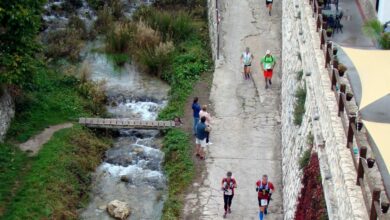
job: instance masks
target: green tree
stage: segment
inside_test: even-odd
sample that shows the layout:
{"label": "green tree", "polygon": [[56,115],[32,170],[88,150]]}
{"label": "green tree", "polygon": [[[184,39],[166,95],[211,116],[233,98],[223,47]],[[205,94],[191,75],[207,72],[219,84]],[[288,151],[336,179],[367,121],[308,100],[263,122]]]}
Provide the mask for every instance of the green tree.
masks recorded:
{"label": "green tree", "polygon": [[0,84],[12,84],[22,86],[31,82],[32,76],[30,75],[34,72],[37,63],[35,55],[39,48],[39,45],[36,39],[40,24],[40,19],[41,13],[45,0],[1,0],[0,3]]}

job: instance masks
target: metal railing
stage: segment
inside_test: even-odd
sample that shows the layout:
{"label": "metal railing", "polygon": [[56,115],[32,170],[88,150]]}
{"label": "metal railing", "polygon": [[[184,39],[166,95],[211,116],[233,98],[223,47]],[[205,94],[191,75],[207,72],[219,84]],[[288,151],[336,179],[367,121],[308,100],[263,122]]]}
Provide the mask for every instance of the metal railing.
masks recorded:
{"label": "metal railing", "polygon": [[[334,61],[333,48],[333,43],[328,38],[326,34],[326,23],[323,19],[321,12],[321,8],[316,0],[309,0],[309,3],[313,11],[313,16],[316,23],[316,30],[319,34],[320,40],[320,47],[323,51],[325,62],[325,68],[327,69],[331,83],[331,90],[334,91],[335,97],[338,104],[338,115],[341,119],[342,124],[347,140],[347,146],[350,150],[353,162],[357,173],[356,184],[361,187],[361,189],[367,211],[370,220],[382,219],[386,219],[385,212],[386,214],[389,207],[389,198],[386,196],[387,201],[380,202],[381,189],[372,181],[364,181],[364,177],[368,174],[369,170],[367,154],[368,145],[363,144],[361,140],[368,139],[362,132],[358,132],[356,119],[356,111],[349,108],[347,104],[348,101],[346,95],[346,84],[342,82],[338,69],[336,68],[338,64]],[[354,139],[359,150],[359,159],[356,161],[353,147]],[[368,186],[369,192],[365,189],[366,185]]]}

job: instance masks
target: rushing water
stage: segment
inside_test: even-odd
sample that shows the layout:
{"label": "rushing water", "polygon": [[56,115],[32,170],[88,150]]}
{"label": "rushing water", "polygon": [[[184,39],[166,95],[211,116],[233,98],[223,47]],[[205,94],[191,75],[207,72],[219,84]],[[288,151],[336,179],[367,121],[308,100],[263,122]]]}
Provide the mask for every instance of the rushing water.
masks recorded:
{"label": "rushing water", "polygon": [[[114,147],[106,152],[104,161],[96,170],[94,174],[93,186],[91,196],[91,201],[81,215],[83,219],[111,219],[104,208],[111,200],[119,200],[129,203],[131,210],[131,219],[159,219],[162,211],[166,182],[161,166],[163,154],[160,150],[159,131],[131,130],[124,129],[120,131],[120,136],[114,140]],[[88,62],[92,72],[91,79],[96,80],[105,80],[107,93],[110,101],[107,110],[115,117],[148,120],[156,119],[159,111],[166,105],[166,99],[169,88],[165,83],[158,79],[139,72],[134,66],[127,64],[119,69],[114,67],[112,63],[104,54],[89,52],[84,52],[84,62]],[[100,44],[95,42],[95,46]]]}
{"label": "rushing water", "polygon": [[[89,204],[80,213],[82,219],[94,219],[105,220],[112,219],[105,210],[107,204],[113,200],[118,200],[129,203],[132,220],[160,219],[165,195],[166,181],[161,166],[164,156],[160,149],[161,145],[158,131],[138,130],[131,130],[121,129],[119,137],[114,139],[114,147],[105,152],[104,161],[98,166],[93,174],[93,181]],[[83,61],[90,68],[92,81],[105,81],[105,87],[108,98],[107,111],[115,118],[127,118],[143,120],[153,120],[157,117],[158,113],[166,104],[166,100],[169,88],[167,84],[155,77],[139,72],[133,64],[126,64],[122,67],[115,67],[105,54],[96,52],[105,46],[100,39],[92,42],[86,42],[86,46],[80,54]],[[83,21],[88,29],[93,26],[93,22],[97,19],[96,13],[88,4],[86,0],[82,0],[82,6],[73,12],[68,12],[58,9],[63,7],[66,0],[49,0],[45,7],[45,12],[42,18],[45,24],[44,34],[53,31],[65,28],[71,16],[76,15]],[[130,17],[136,8],[143,4],[151,4],[154,0],[138,0],[132,1],[122,0],[124,16]]]}

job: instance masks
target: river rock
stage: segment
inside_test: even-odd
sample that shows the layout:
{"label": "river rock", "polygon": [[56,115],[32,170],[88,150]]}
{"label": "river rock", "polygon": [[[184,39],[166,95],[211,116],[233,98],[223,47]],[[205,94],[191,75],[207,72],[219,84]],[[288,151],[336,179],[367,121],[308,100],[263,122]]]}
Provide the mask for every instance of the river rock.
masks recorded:
{"label": "river rock", "polygon": [[107,204],[107,211],[109,214],[111,216],[116,219],[124,220],[128,218],[129,217],[131,213],[130,208],[129,208],[127,203],[118,200],[114,200]]}
{"label": "river rock", "polygon": [[130,182],[130,180],[128,176],[124,175],[123,175],[120,177],[121,181],[126,182]]}
{"label": "river rock", "polygon": [[144,151],[145,150],[141,147],[135,147],[135,149],[134,147],[132,151],[137,154],[142,154]]}

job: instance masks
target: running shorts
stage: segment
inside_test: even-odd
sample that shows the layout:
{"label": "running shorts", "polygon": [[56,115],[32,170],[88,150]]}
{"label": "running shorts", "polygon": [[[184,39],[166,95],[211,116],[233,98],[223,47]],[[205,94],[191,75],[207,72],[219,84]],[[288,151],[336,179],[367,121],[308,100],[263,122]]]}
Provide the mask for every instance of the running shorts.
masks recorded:
{"label": "running shorts", "polygon": [[201,147],[205,148],[206,146],[206,138],[202,139],[203,140],[196,138],[196,144],[200,144]]}
{"label": "running shorts", "polygon": [[264,77],[267,78],[272,78],[273,72],[273,70],[271,69],[266,69],[268,70],[264,70]]}

